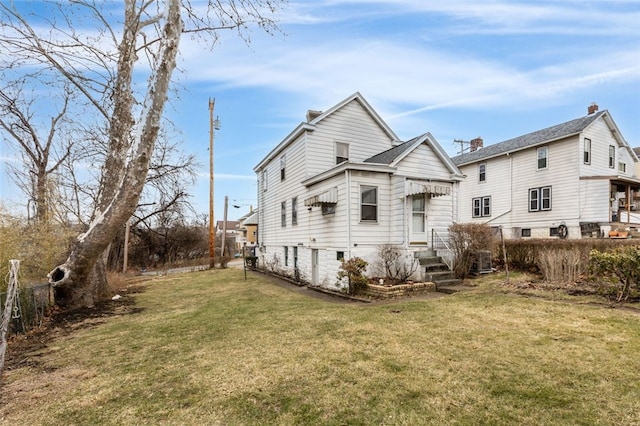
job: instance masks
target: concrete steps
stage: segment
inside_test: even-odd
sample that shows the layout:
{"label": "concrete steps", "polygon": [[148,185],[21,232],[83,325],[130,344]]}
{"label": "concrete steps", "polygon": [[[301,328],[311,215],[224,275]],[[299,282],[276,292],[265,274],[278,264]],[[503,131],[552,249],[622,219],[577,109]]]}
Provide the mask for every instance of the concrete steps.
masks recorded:
{"label": "concrete steps", "polygon": [[454,274],[438,255],[434,250],[422,250],[414,252],[414,256],[419,262],[421,269],[421,278],[423,281],[427,281],[435,283],[436,291],[440,291],[440,288],[449,288],[461,284],[462,280],[455,278]]}

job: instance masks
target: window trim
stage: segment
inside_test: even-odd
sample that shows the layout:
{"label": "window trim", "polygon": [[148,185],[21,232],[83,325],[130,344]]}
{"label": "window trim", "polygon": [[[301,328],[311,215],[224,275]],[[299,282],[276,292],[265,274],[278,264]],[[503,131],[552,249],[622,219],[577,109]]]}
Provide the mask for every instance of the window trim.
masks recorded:
{"label": "window trim", "polygon": [[283,154],[280,158],[280,177],[281,181],[284,181],[286,177],[286,154]]}
{"label": "window trim", "polygon": [[321,212],[323,216],[328,215],[335,214],[336,210],[336,204],[330,203],[323,203],[321,206]]}
{"label": "window trim", "polygon": [[[373,223],[378,222],[378,206],[379,202],[378,197],[378,187],[370,185],[360,185],[360,222],[364,222]],[[364,203],[363,198],[363,192],[372,190],[375,190],[375,203]],[[375,219],[363,219],[363,207],[372,207],[375,214]]]}
{"label": "window trim", "polygon": [[626,163],[621,161],[619,161],[618,164],[618,171],[622,173],[626,173]]}
{"label": "window trim", "polygon": [[486,182],[486,177],[487,163],[480,163],[478,166],[478,181],[481,182]]}
{"label": "window trim", "polygon": [[[544,170],[548,168],[549,158],[549,153],[548,146],[545,145],[537,148],[537,170]],[[539,157],[541,152],[544,152],[545,154],[543,158]],[[541,168],[540,163],[543,159],[544,161],[544,166],[542,167]]]}
{"label": "window trim", "polygon": [[[552,209],[552,186],[545,186],[541,187],[531,188],[528,191],[528,212],[551,211]],[[532,202],[536,201],[535,207],[532,206]],[[536,194],[535,196],[535,200],[533,199],[532,194]],[[547,205],[545,208],[545,203]]]}
{"label": "window trim", "polygon": [[[335,157],[336,165],[344,162],[348,162],[349,160],[349,144],[344,142],[335,141]],[[339,153],[338,147],[341,146],[345,148],[346,150],[346,157],[342,157],[338,155]],[[341,161],[338,160],[341,159]]]}
{"label": "window trim", "polygon": [[298,225],[298,217],[297,200],[298,196],[291,198],[291,210],[292,226],[294,226]]}
{"label": "window trim", "polygon": [[481,197],[476,197],[472,199],[472,218],[488,217],[492,216],[491,215],[491,196],[485,196]]}
{"label": "window trim", "polygon": [[289,266],[288,263],[288,259],[289,255],[288,251],[289,247],[287,246],[283,246],[284,248],[284,266]]}
{"label": "window trim", "polygon": [[583,143],[583,163],[589,165],[591,164],[591,139],[587,138],[584,138]]}
{"label": "window trim", "polygon": [[615,167],[616,159],[615,150],[615,146],[613,145],[609,145],[609,168],[614,169]]}
{"label": "window trim", "polygon": [[286,201],[282,201],[284,202],[281,202],[281,227],[285,228],[286,226]]}

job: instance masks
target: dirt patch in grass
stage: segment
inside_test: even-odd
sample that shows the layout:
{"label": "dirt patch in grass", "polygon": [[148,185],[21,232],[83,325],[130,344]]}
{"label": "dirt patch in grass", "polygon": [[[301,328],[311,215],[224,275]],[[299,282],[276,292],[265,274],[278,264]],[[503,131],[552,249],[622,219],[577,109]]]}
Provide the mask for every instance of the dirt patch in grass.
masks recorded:
{"label": "dirt patch in grass", "polygon": [[526,297],[534,297],[543,299],[618,309],[640,314],[640,293],[634,291],[626,300],[618,301],[616,292],[608,285],[591,281],[581,281],[568,283],[546,282],[536,275],[528,273],[515,273],[508,283],[502,275],[480,277],[477,281],[473,279],[465,281],[466,285],[483,287],[490,291],[494,290]]}
{"label": "dirt patch in grass", "polygon": [[8,371],[17,368],[25,366],[47,369],[42,367],[40,359],[47,351],[48,344],[61,337],[66,336],[77,330],[94,327],[105,322],[108,317],[127,315],[140,313],[143,309],[137,306],[131,295],[145,291],[145,286],[137,285],[122,289],[117,293],[121,296],[115,300],[105,300],[93,307],[71,311],[55,311],[47,317],[42,325],[24,334],[16,335],[10,337],[5,358],[4,369]]}

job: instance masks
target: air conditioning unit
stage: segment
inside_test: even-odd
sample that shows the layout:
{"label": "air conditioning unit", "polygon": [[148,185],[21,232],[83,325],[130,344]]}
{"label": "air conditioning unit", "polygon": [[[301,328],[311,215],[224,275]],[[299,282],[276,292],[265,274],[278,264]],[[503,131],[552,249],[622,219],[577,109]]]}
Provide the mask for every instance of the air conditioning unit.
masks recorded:
{"label": "air conditioning unit", "polygon": [[485,250],[481,250],[473,253],[473,262],[470,269],[470,273],[475,274],[482,274],[489,273],[493,272],[492,263],[492,258],[491,251]]}

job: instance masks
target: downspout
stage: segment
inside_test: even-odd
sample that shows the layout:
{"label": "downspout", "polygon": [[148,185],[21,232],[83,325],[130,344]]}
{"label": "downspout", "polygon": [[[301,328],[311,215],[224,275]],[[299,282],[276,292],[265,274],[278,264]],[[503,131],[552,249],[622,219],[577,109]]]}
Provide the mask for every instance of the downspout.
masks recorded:
{"label": "downspout", "polygon": [[347,168],[345,171],[346,190],[347,202],[347,259],[351,259],[351,219],[352,221],[351,214],[351,181],[350,170]]}
{"label": "downspout", "polygon": [[[485,224],[489,224],[498,219],[512,212],[513,206],[513,157],[509,153],[505,154],[509,157],[510,163],[510,181],[509,204],[509,209],[506,211],[486,221]],[[510,223],[511,225],[511,220]]]}

